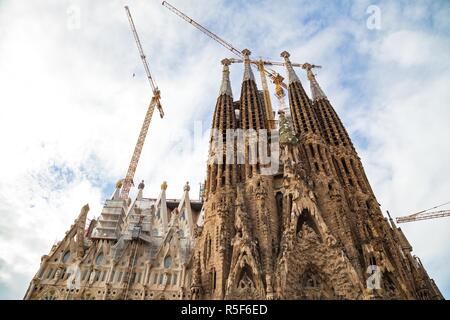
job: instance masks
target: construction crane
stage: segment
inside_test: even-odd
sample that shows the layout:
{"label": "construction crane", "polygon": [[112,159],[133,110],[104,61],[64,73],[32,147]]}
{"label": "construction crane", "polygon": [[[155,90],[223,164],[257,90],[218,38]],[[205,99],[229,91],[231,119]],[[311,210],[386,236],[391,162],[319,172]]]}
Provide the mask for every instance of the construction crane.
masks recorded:
{"label": "construction crane", "polygon": [[[273,70],[269,68],[265,68],[265,72],[268,74],[275,86],[275,95],[277,98],[279,105],[279,109],[286,113],[285,93],[283,89],[287,89],[287,86],[283,83],[284,78],[279,74]],[[266,65],[282,66],[285,64],[282,62],[278,62],[257,60],[258,68],[262,68]],[[321,66],[307,63],[303,64],[295,63],[290,63],[294,67],[299,67],[305,69],[321,68]],[[230,58],[230,63],[241,63],[244,61],[241,59]],[[261,80],[263,84],[263,87],[267,88],[266,80],[262,73],[259,73],[262,75]]]}
{"label": "construction crane", "polygon": [[434,211],[429,211],[440,207],[441,207],[450,203],[450,201],[446,203],[442,204],[413,214],[396,218],[396,222],[399,223],[403,223],[417,221],[445,217],[450,216],[450,209],[446,210]]}
{"label": "construction crane", "polygon": [[[275,128],[275,121],[273,118],[273,113],[266,77],[266,73],[274,82],[278,74],[272,70],[270,72],[266,70],[265,65],[284,66],[284,62],[277,62],[258,59],[260,60],[250,60],[251,63],[256,65],[260,74],[261,82],[263,90],[263,96],[267,118],[267,126],[270,130]],[[242,63],[244,59],[242,51],[233,46],[232,44],[226,41],[197,22],[182,12],[166,1],[162,1],[162,5],[192,25],[239,57],[241,59],[228,59],[233,63]],[[302,67],[302,64],[293,63],[293,67]],[[282,81],[280,84],[283,88],[287,88],[285,84]],[[280,78],[276,79],[279,81]]]}
{"label": "construction crane", "polygon": [[160,101],[160,92],[150,72],[148,64],[138,35],[128,6],[125,6],[125,8],[129,22],[144,68],[152,90],[153,95],[149,104],[140,132],[128,169],[126,176],[117,186],[121,188],[120,199],[127,199],[132,185],[133,185],[133,179],[145,140],[155,107],[158,109],[161,118],[163,118],[164,114]]}

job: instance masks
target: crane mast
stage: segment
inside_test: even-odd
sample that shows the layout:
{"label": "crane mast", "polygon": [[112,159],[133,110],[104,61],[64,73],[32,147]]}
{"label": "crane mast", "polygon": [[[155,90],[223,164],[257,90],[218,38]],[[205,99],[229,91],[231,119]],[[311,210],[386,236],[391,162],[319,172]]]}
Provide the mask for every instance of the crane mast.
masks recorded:
{"label": "crane mast", "polygon": [[151,122],[155,107],[158,108],[161,118],[163,118],[164,114],[160,101],[160,92],[150,72],[145,55],[130,12],[128,6],[125,6],[125,8],[129,22],[144,68],[152,90],[153,95],[147,110],[139,135],[126,175],[122,182],[120,197],[122,199],[127,199],[132,185],[133,185],[133,180],[137,167],[148,130],[149,126]]}
{"label": "crane mast", "polygon": [[260,74],[261,82],[263,90],[263,97],[265,108],[266,115],[267,119],[267,128],[270,130],[275,129],[275,121],[273,117],[273,112],[269,91],[267,81],[265,74],[264,61],[260,60],[259,60],[257,64],[258,70]]}

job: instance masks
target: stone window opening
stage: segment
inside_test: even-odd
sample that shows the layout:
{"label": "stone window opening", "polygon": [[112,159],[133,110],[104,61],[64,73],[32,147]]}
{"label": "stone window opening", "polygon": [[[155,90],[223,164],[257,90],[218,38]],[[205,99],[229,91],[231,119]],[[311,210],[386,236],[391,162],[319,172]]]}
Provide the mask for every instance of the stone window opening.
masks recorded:
{"label": "stone window opening", "polygon": [[373,238],[373,234],[371,229],[369,225],[367,224],[369,223],[365,223],[364,225],[366,233],[369,238]]}
{"label": "stone window opening", "polygon": [[68,274],[66,274],[66,270],[64,267],[61,271],[61,274],[60,279],[64,280],[67,275],[68,277]]}
{"label": "stone window opening", "polygon": [[316,289],[320,287],[320,279],[317,274],[313,273],[312,271],[308,271],[305,276],[303,282],[303,287],[309,289]]}
{"label": "stone window opening", "polygon": [[312,144],[309,144],[310,151],[313,158],[315,158],[315,152]]}
{"label": "stone window opening", "polygon": [[350,173],[344,158],[341,159],[341,160],[344,170],[347,175],[350,175]]}
{"label": "stone window opening", "polygon": [[216,273],[215,268],[212,268],[212,270],[210,272],[211,289],[213,292],[216,288]]}
{"label": "stone window opening", "polygon": [[348,181],[351,187],[352,186],[353,188],[354,185],[353,180],[350,178],[348,178]]}
{"label": "stone window opening", "polygon": [[288,212],[291,213],[292,209],[293,199],[293,195],[291,194],[289,194],[288,203]]}
{"label": "stone window opening", "polygon": [[277,214],[280,219],[283,215],[283,194],[281,192],[277,192],[276,195],[276,202]]}
{"label": "stone window opening", "polygon": [[57,294],[55,290],[52,290],[48,291],[44,296],[43,294],[42,300],[56,300],[57,298]]}
{"label": "stone window opening", "polygon": [[53,269],[49,269],[47,276],[47,280],[48,279],[52,278],[53,273]]}
{"label": "stone window opening", "polygon": [[387,294],[391,296],[395,296],[397,291],[396,288],[396,286],[391,273],[386,273],[388,274],[383,274],[382,279],[382,285],[383,289],[387,292]]}
{"label": "stone window opening", "polygon": [[424,290],[419,291],[419,298],[422,300],[430,300],[430,295],[428,290],[424,289]]}
{"label": "stone window opening", "polygon": [[164,268],[166,268],[166,269],[171,267],[172,265],[172,257],[169,255],[167,255],[164,259]]}
{"label": "stone window opening", "polygon": [[319,157],[322,162],[324,162],[324,159],[321,151],[321,147],[319,146],[317,146]]}
{"label": "stone window opening", "polygon": [[342,184],[343,182],[343,178],[342,173],[340,169],[339,165],[336,159],[333,156],[332,160],[336,173],[338,176],[338,177]]}
{"label": "stone window opening", "polygon": [[177,284],[177,273],[174,273],[173,276],[172,281],[173,279],[172,284],[175,285]]}
{"label": "stone window opening", "polygon": [[312,229],[316,234],[320,236],[320,233],[308,209],[304,208],[298,218],[296,231],[297,235],[302,229],[304,225],[306,225]]}
{"label": "stone window opening", "polygon": [[101,265],[103,261],[104,256],[102,252],[100,252],[97,256],[95,260],[95,262],[97,265]]}
{"label": "stone window opening", "polygon": [[62,262],[65,263],[67,263],[70,257],[70,251],[66,251],[63,256],[62,258]]}
{"label": "stone window opening", "polygon": [[239,281],[237,283],[237,288],[241,290],[245,290],[254,289],[254,284],[253,280],[252,273],[248,265],[245,265],[242,269],[240,273]]}

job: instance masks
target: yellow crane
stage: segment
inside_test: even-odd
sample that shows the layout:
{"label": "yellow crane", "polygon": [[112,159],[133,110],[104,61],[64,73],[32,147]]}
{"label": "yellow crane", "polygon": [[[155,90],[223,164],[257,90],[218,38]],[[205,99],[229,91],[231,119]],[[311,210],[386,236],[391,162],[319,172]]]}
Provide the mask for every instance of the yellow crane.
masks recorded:
{"label": "yellow crane", "polygon": [[148,64],[138,35],[128,6],[125,6],[125,8],[130,25],[145,71],[152,90],[153,95],[149,104],[140,132],[128,169],[126,177],[119,182],[118,187],[122,187],[120,195],[121,199],[127,199],[132,185],[133,185],[133,179],[145,140],[155,107],[158,109],[161,118],[163,118],[164,114],[160,101],[160,92],[150,72]]}
{"label": "yellow crane", "polygon": [[417,221],[445,217],[450,216],[450,209],[445,210],[433,211],[429,211],[440,207],[441,207],[450,203],[450,202],[448,202],[443,204],[424,210],[418,212],[410,215],[399,217],[396,218],[396,222],[399,223],[403,223]]}
{"label": "yellow crane", "polygon": [[[266,73],[274,82],[276,78],[279,85],[286,89],[286,85],[280,79],[278,73],[272,70],[266,70],[265,65],[280,66],[284,66],[284,62],[277,62],[258,59],[260,60],[250,60],[251,63],[256,65],[260,74],[261,82],[263,90],[263,96],[266,114],[267,116],[267,128],[271,129],[275,129],[275,121],[273,117],[273,112],[266,77]],[[231,63],[243,63],[243,55],[241,50],[239,50],[230,43],[226,41],[197,22],[182,12],[166,1],[162,1],[162,5],[192,25],[239,57],[241,59],[229,59]],[[302,67],[302,64],[292,63],[293,67]]]}

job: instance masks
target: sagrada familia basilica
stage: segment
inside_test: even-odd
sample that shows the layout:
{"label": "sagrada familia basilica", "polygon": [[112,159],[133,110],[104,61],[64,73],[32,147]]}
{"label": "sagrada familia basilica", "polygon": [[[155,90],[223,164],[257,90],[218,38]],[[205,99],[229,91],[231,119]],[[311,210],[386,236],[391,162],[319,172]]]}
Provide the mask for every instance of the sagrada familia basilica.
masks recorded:
{"label": "sagrada familia basilica", "polygon": [[[250,160],[249,150],[244,146],[244,162],[237,161],[237,152],[224,162],[216,161],[221,151],[215,146],[216,142],[212,137],[206,171],[207,175],[202,200],[190,200],[188,182],[179,200],[166,199],[167,184],[163,183],[159,197],[155,199],[143,197],[144,183],[139,184],[135,199],[121,199],[119,195],[121,184],[117,184],[114,194],[106,202],[99,218],[87,224],[88,205],[84,206],[73,224],[62,239],[42,258],[40,267],[25,294],[25,299],[317,299],[443,299],[442,295],[418,258],[412,254],[412,248],[402,231],[390,217],[384,217],[353,144],[343,124],[307,64],[304,68],[311,86],[311,98],[306,92],[289,59],[289,53],[282,52],[287,75],[289,108],[280,108],[277,127],[279,151],[277,169],[269,174],[263,171],[269,164]],[[222,149],[238,149],[236,140],[226,138],[226,132],[239,129],[259,132],[270,128],[261,92],[257,88],[249,58],[251,52],[244,49],[244,71],[239,100],[234,100],[229,79],[229,60],[223,60],[223,77],[213,116],[212,129],[219,133]]]}

